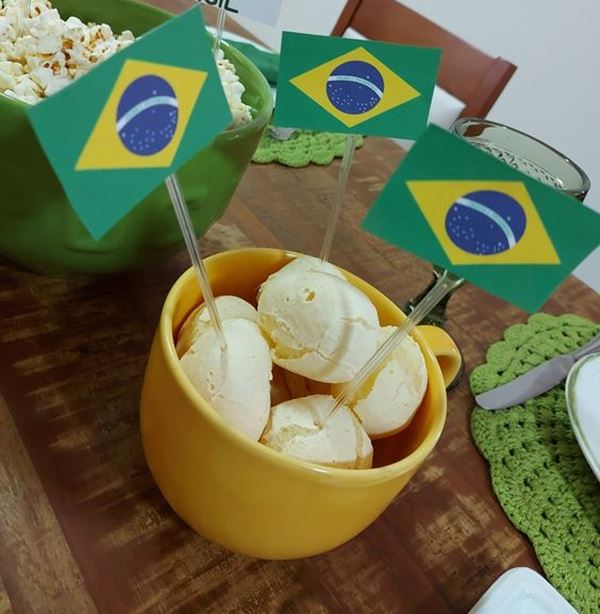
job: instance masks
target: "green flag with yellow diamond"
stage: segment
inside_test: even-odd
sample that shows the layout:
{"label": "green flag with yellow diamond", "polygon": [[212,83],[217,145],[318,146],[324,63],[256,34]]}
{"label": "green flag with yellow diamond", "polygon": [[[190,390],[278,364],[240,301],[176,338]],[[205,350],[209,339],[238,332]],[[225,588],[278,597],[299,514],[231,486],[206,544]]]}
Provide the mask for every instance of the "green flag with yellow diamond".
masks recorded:
{"label": "green flag with yellow diamond", "polygon": [[231,123],[231,115],[221,85],[200,11],[195,8],[155,29],[63,90],[28,110],[32,126],[74,209],[92,235],[99,239],[156,187],[185,163]]}
{"label": "green flag with yellow diamond", "polygon": [[570,196],[534,180],[443,130],[433,126],[428,128],[401,163],[363,222],[364,229],[400,247],[453,272],[482,288],[528,311],[536,311],[577,265],[600,244],[600,216]]}
{"label": "green flag with yellow diamond", "polygon": [[274,124],[283,126],[333,132],[414,139],[420,135],[426,126],[441,53],[438,49],[408,46],[395,44],[284,32],[282,42]]}

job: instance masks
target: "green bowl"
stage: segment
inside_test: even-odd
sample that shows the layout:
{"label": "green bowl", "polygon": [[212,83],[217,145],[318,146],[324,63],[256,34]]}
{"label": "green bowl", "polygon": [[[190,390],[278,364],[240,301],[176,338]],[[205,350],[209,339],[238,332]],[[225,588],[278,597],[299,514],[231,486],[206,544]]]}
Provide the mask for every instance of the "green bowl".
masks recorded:
{"label": "green bowl", "polygon": [[[73,211],[27,120],[25,104],[0,95],[0,149],[3,153],[0,168],[0,254],[31,270],[49,275],[92,274],[110,274],[164,261],[182,248],[181,234],[165,187],[161,186],[140,203],[100,241],[94,240]],[[178,171],[197,235],[202,235],[223,214],[253,155],[272,112],[272,95],[268,83],[256,67],[236,49],[223,45],[225,56],[235,65],[237,73],[247,89],[243,100],[255,110],[254,120],[239,128],[222,133]],[[96,2],[82,2],[78,0],[53,0],[63,17],[76,14],[81,20],[107,23],[117,32],[128,29],[139,35],[163,23],[171,15],[156,8],[130,0],[103,0]]]}

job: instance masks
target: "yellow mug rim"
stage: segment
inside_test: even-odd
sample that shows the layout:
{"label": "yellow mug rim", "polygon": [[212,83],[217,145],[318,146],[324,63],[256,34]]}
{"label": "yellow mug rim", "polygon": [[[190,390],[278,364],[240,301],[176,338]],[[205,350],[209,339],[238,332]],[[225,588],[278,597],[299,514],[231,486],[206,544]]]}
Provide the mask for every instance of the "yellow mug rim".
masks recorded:
{"label": "yellow mug rim", "polygon": [[[373,468],[360,470],[329,467],[291,457],[271,449],[257,441],[253,441],[227,424],[212,408],[192,385],[181,367],[174,342],[173,327],[173,319],[177,302],[183,294],[183,290],[195,275],[195,270],[191,267],[179,276],[170,290],[164,303],[159,322],[159,336],[162,347],[166,350],[165,358],[172,375],[194,409],[199,412],[228,438],[251,454],[261,456],[296,472],[313,474],[325,479],[343,480],[360,484],[380,479],[387,480],[420,466],[434,448],[442,433],[445,423],[447,411],[447,400],[441,370],[438,374],[440,387],[444,392],[444,407],[435,414],[432,426],[423,440],[413,452],[395,463]],[[304,254],[281,249],[269,248],[240,248],[214,254],[204,259],[208,263],[231,255],[262,251],[268,251],[294,258]],[[368,284],[374,292],[386,301],[391,302],[387,297],[373,286]],[[425,341],[430,360],[437,366],[437,360]],[[337,267],[352,279],[361,279],[341,267]],[[420,332],[415,329],[414,334],[421,338]],[[405,317],[399,308],[394,306]]]}

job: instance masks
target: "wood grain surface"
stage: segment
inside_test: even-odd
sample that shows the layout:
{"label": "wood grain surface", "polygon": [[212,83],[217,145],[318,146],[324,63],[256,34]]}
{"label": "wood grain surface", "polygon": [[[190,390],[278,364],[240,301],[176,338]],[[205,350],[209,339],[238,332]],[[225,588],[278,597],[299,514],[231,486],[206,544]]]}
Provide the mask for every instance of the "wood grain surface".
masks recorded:
{"label": "wood grain surface", "polygon": [[[400,496],[375,523],[355,539],[327,555],[290,562],[260,561],[237,555],[204,540],[177,518],[156,488],[145,463],[139,435],[139,392],[151,340],[166,292],[189,263],[184,253],[156,268],[106,279],[48,279],[24,271],[6,261],[0,261],[0,613],[18,613],[265,612],[306,613],[345,612],[466,612],[503,571],[518,564],[538,568],[529,542],[507,521],[491,489],[487,465],[476,450],[469,435],[469,416],[473,403],[466,379],[449,395],[449,418],[440,444]],[[281,247],[317,254],[332,201],[339,163],[328,166],[293,170],[279,165],[250,166],[227,212],[200,243],[205,255],[235,247],[254,245]],[[403,154],[391,141],[370,138],[356,156],[332,260],[365,278],[400,304],[421,290],[429,280],[430,266],[360,231],[359,222]],[[526,314],[468,285],[450,301],[448,329],[463,349],[468,371],[483,361],[486,348],[499,338],[507,325],[526,320]],[[575,312],[600,322],[600,301],[597,294],[575,279],[569,279],[544,308],[549,313]]]}

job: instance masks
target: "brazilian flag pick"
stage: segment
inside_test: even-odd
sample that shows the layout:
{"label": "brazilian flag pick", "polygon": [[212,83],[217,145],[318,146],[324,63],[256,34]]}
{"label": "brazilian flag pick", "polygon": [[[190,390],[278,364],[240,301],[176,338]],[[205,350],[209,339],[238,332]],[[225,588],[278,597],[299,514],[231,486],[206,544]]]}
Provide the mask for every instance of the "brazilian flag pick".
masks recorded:
{"label": "brazilian flag pick", "polygon": [[332,132],[416,139],[426,127],[441,54],[439,49],[409,46],[373,41],[357,40],[284,32],[282,42],[274,124],[284,126]]}
{"label": "brazilian flag pick", "polygon": [[400,247],[453,272],[480,287],[528,311],[537,311],[554,290],[586,256],[600,244],[600,216],[570,196],[530,178],[480,150],[436,127],[430,126],[401,163],[363,222],[364,229]]}
{"label": "brazilian flag pick", "polygon": [[214,137],[231,123],[232,119],[220,82],[200,11],[196,7],[153,30],[63,90],[28,110],[32,126],[73,207],[93,237],[100,238],[157,186],[211,142]]}

